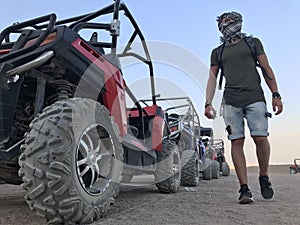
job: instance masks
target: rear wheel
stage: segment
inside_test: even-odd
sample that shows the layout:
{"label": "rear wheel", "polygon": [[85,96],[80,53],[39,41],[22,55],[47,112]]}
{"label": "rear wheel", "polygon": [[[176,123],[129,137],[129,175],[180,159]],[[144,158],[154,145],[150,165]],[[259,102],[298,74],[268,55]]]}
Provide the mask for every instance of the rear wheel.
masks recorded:
{"label": "rear wheel", "polygon": [[222,175],[225,176],[229,176],[230,174],[230,168],[227,162],[222,162],[222,166],[221,164],[222,168]]}
{"label": "rear wheel", "polygon": [[25,198],[31,209],[35,211],[37,215],[44,217],[51,224],[67,224],[82,223],[87,224],[99,219],[106,214],[114,201],[114,197],[118,194],[121,170],[123,163],[123,151],[116,134],[117,130],[116,126],[113,124],[108,111],[105,107],[94,101],[87,99],[80,99],[78,98],[59,101],[48,107],[36,118],[32,122],[30,126],[31,130],[27,135],[25,143],[22,147],[22,153],[19,160],[20,168],[19,173],[24,183],[22,185],[27,192]]}
{"label": "rear wheel", "polygon": [[173,193],[177,192],[180,186],[181,172],[180,157],[179,150],[175,142],[165,139],[162,143],[162,151],[157,153],[157,157],[158,161],[157,168],[154,175],[155,175],[155,182],[157,187],[160,192],[165,193]]}
{"label": "rear wheel", "polygon": [[214,160],[211,162],[212,178],[213,179],[219,179],[220,175],[220,165],[218,161]]}
{"label": "rear wheel", "polygon": [[129,183],[132,179],[134,177],[135,171],[132,169],[124,168],[122,172],[122,178],[121,183]]}
{"label": "rear wheel", "polygon": [[204,168],[202,172],[202,175],[204,180],[211,180],[212,178],[212,173],[211,164],[211,160],[209,158],[205,158]]}
{"label": "rear wheel", "polygon": [[290,174],[296,174],[297,172],[298,171],[294,168],[290,168]]}
{"label": "rear wheel", "polygon": [[181,155],[181,185],[184,186],[197,186],[199,182],[199,161],[198,163],[199,158],[198,153],[194,150],[184,150]]}

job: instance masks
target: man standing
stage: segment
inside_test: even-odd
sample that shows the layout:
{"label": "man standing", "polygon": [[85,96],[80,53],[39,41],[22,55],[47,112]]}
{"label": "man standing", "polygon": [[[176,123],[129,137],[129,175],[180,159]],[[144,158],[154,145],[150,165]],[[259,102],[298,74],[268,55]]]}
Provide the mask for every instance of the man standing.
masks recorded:
{"label": "man standing", "polygon": [[[270,152],[270,146],[268,140],[268,118],[271,114],[267,112],[266,102],[261,85],[261,80],[256,66],[261,66],[264,75],[264,79],[272,93],[272,105],[275,115],[281,114],[283,108],[274,73],[270,66],[261,41],[257,38],[247,36],[241,32],[242,22],[242,16],[236,12],[226,12],[217,18],[218,27],[223,36],[221,37],[222,45],[212,50],[211,58],[210,73],[206,89],[205,116],[210,119],[214,118],[216,112],[211,104],[214,96],[216,85],[216,79],[220,69],[221,73],[220,79],[222,82],[223,75],[226,79],[225,88],[223,95],[223,116],[228,134],[228,138],[231,142],[231,154],[233,162],[240,185],[239,195],[239,204],[245,204],[252,203],[253,199],[252,194],[248,186],[246,163],[245,157],[243,149],[245,136],[244,133],[244,120],[246,120],[252,138],[256,146],[256,152],[259,165],[259,181],[263,198],[268,199],[272,198],[274,194],[268,175]],[[220,88],[222,83],[219,83]]]}

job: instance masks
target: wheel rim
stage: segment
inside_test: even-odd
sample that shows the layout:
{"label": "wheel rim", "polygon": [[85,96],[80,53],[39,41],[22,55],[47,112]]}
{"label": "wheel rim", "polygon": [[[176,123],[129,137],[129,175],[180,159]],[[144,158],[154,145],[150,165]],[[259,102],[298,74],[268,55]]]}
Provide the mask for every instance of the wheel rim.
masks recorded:
{"label": "wheel rim", "polygon": [[97,124],[93,124],[85,129],[80,138],[77,146],[76,153],[76,161],[77,175],[80,182],[83,188],[88,194],[93,195],[99,195],[103,193],[110,185],[112,181],[114,170],[116,163],[116,156],[115,149],[112,138],[109,131],[101,125]]}

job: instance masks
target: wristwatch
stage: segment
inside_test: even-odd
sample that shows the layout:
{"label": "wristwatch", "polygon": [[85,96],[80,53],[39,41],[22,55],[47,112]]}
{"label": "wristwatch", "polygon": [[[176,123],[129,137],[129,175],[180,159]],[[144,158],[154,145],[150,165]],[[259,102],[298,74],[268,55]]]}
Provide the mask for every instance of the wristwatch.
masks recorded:
{"label": "wristwatch", "polygon": [[212,105],[210,104],[212,103],[207,102],[205,104],[205,108]]}
{"label": "wristwatch", "polygon": [[277,92],[273,92],[272,94],[272,98],[276,98],[281,99],[281,95]]}

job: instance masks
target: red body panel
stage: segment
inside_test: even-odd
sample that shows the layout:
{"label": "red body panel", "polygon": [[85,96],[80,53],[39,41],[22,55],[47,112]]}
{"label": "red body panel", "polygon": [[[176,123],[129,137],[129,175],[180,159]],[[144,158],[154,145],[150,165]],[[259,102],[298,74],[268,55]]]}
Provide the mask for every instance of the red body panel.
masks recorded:
{"label": "red body panel", "polygon": [[10,49],[1,49],[0,51],[0,55],[8,54],[10,51]]}
{"label": "red body panel", "polygon": [[[151,106],[147,106],[143,108],[144,110],[147,114],[147,116],[154,116],[157,114],[157,110],[158,106],[157,105],[153,105]],[[137,117],[139,116],[139,112],[138,109],[134,109],[128,112],[128,117]],[[143,116],[146,116],[146,115],[143,111]]]}
{"label": "red body panel", "polygon": [[[162,141],[164,128],[165,122],[163,116],[164,113],[160,107],[156,105],[151,105],[153,106],[147,106],[144,108],[143,117],[153,117],[153,121],[151,129],[151,148],[155,150],[160,151],[162,150]],[[132,118],[134,117],[138,117],[140,112],[136,109],[135,109],[128,112],[128,116]]]}
{"label": "red body panel", "polygon": [[[126,84],[119,69],[113,65],[105,59],[97,52],[82,40],[79,38],[71,45],[79,51],[89,59],[102,70],[104,71],[104,75],[106,91],[103,96],[104,105],[107,107],[111,114],[114,118],[114,120],[117,124],[119,126],[120,134],[123,138],[127,131],[126,103],[125,98],[125,90]],[[99,91],[101,88],[99,86]]]}
{"label": "red body panel", "polygon": [[155,116],[152,129],[152,149],[159,151],[162,151],[162,142],[164,127],[164,119],[160,116],[156,115],[158,116]]}

